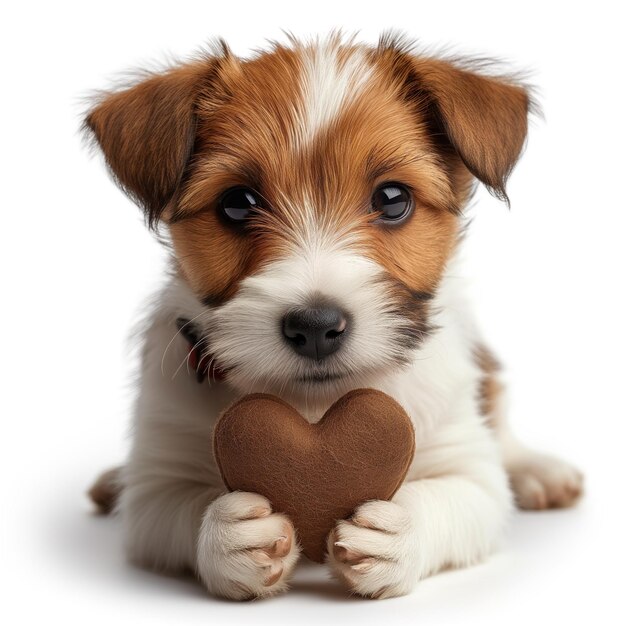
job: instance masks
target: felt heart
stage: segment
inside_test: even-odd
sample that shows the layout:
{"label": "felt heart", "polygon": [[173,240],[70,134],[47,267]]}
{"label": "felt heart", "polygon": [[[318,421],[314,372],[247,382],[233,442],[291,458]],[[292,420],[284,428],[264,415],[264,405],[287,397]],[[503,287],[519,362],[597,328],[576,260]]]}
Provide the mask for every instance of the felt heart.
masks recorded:
{"label": "felt heart", "polygon": [[369,500],[391,498],[403,482],[414,454],[415,441],[413,427],[407,414],[397,402],[382,392],[370,389],[357,389],[345,395],[332,405],[318,423],[310,424],[290,405],[277,397],[266,394],[253,394],[245,397],[226,410],[216,425],[214,433],[214,453],[223,479],[228,489],[259,493],[269,499],[275,511],[287,514],[294,524],[304,554],[314,561],[323,562],[326,550],[326,537],[338,519],[347,518],[359,504]]}

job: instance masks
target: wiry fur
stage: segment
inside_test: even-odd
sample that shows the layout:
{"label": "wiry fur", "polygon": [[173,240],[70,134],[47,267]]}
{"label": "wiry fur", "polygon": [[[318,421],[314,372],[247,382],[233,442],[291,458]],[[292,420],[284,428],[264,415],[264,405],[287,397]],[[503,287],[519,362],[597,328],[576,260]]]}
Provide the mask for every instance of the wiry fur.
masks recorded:
{"label": "wiry fur", "polygon": [[[418,580],[446,566],[463,566],[482,559],[495,548],[513,503],[507,472],[519,505],[529,508],[569,505],[581,491],[581,475],[562,462],[527,451],[510,436],[504,422],[498,372],[476,330],[455,267],[455,249],[462,227],[460,211],[468,198],[475,177],[505,199],[505,182],[523,146],[530,103],[525,89],[508,79],[483,76],[459,65],[418,55],[388,38],[375,49],[334,36],[327,41],[280,46],[245,62],[226,51],[188,63],[100,100],[87,119],[119,184],[145,208],[150,223],[162,223],[174,252],[171,277],[149,315],[145,332],[132,452],[125,467],[102,478],[92,492],[104,510],[118,492],[130,559],[145,566],[168,571],[194,570],[210,592],[230,598],[260,597],[284,590],[299,554],[291,522],[260,495],[226,491],[210,453],[213,424],[222,411],[243,394],[262,390],[280,395],[314,423],[339,396],[356,387],[375,387],[392,396],[407,410],[415,426],[417,452],[405,482],[391,502],[364,502],[350,519],[338,521],[328,540],[328,564],[349,589],[364,596],[383,597],[408,593]],[[337,302],[351,319],[342,348],[321,362],[304,359],[286,344],[279,328],[284,312],[319,300]],[[413,195],[416,210],[404,224],[392,227],[378,223],[368,209],[372,190],[385,181],[403,182]],[[252,186],[263,199],[264,207],[241,231],[226,224],[215,207],[222,192],[235,185]],[[193,326],[211,358],[227,373],[225,381],[198,384],[187,368],[188,345],[176,328],[180,319]]]}

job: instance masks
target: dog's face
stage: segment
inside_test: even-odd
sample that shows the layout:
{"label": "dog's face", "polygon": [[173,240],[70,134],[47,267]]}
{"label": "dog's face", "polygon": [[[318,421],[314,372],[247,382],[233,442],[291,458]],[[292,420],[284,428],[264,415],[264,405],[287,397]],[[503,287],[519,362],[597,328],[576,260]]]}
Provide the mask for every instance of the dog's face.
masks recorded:
{"label": "dog's face", "polygon": [[280,46],[245,62],[226,51],[186,64],[102,99],[86,119],[119,183],[145,210],[152,225],[160,221],[169,231],[179,271],[207,310],[197,321],[212,355],[234,385],[245,391],[259,389],[305,396],[329,394],[362,384],[406,364],[429,331],[428,308],[457,239],[460,214],[476,177],[504,198],[504,185],[524,143],[529,100],[524,89],[505,81],[481,76],[447,62],[419,57],[390,40],[370,49],[334,38],[322,44]]}

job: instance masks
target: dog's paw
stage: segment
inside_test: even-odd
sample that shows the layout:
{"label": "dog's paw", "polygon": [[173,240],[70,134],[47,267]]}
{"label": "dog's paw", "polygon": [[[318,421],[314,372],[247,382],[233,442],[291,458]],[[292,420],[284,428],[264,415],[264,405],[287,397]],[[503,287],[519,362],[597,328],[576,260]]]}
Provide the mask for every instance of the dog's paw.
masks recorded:
{"label": "dog's paw", "polygon": [[518,454],[507,462],[507,470],[518,507],[522,509],[537,510],[552,508],[562,508],[572,506],[581,497],[583,490],[583,475],[574,467],[565,462],[553,457],[530,451],[525,451]]}
{"label": "dog's paw", "polygon": [[409,512],[394,502],[374,500],[365,503],[358,507],[350,519],[339,521],[328,536],[328,562],[337,578],[352,591],[365,597],[382,598],[404,595],[411,591],[416,581],[417,564],[415,562],[416,545]]}
{"label": "dog's paw", "polygon": [[211,503],[204,514],[198,540],[197,565],[198,574],[210,592],[221,597],[240,600],[272,595],[286,589],[288,579],[296,563],[299,552],[292,523],[286,516],[272,512],[270,502],[264,497],[254,493],[236,491],[222,496]]}

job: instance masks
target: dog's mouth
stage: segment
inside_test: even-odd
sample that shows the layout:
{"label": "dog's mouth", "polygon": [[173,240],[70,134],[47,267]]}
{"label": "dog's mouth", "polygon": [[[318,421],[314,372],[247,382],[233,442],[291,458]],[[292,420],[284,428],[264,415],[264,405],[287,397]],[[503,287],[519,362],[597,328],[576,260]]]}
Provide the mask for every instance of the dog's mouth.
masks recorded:
{"label": "dog's mouth", "polygon": [[348,374],[335,373],[327,372],[317,372],[314,373],[302,375],[296,378],[296,382],[303,383],[322,384],[339,380],[344,379]]}

